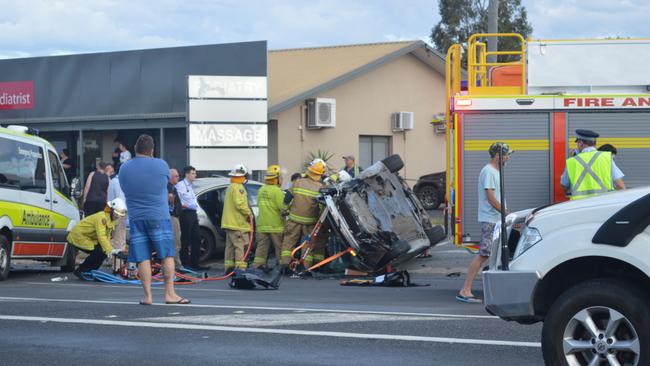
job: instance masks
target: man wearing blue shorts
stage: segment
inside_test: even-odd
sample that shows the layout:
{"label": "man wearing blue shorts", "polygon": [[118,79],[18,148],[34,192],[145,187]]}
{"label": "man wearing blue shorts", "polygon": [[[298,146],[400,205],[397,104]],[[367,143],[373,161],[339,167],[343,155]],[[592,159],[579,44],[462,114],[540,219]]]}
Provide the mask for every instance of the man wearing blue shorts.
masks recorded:
{"label": "man wearing blue shorts", "polygon": [[119,182],[126,199],[129,209],[130,231],[129,262],[137,262],[140,279],[144,290],[144,297],[139,303],[143,305],[151,305],[153,301],[151,289],[151,265],[150,260],[152,252],[156,251],[156,256],[162,260],[165,285],[165,304],[190,304],[189,300],[183,298],[176,293],[174,287],[174,247],[173,234],[168,207],[167,185],[169,178],[169,167],[165,161],[153,157],[154,149],[154,142],[151,136],[144,134],[138,138],[135,147],[136,157],[124,163],[120,169]]}

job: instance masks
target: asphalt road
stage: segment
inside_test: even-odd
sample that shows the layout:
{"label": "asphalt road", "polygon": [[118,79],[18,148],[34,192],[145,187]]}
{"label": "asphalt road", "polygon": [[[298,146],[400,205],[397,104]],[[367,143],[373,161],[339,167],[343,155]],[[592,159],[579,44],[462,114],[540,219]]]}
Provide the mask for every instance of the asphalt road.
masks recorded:
{"label": "asphalt road", "polygon": [[[284,279],[279,290],[232,290],[223,282],[208,282],[179,287],[179,293],[192,300],[192,305],[164,305],[160,288],[155,289],[155,306],[138,305],[142,290],[136,286],[82,282],[73,277],[64,282],[51,282],[51,278],[62,275],[37,265],[23,265],[0,285],[0,365],[116,365],[120,363],[135,363],[145,365],[291,365],[541,365],[540,325],[520,325],[503,321],[487,314],[481,305],[459,303],[453,298],[463,279],[454,275],[465,267],[472,256],[446,245],[432,251],[433,258],[416,260],[409,265],[415,282],[429,286],[407,288],[345,287],[330,279]],[[480,281],[474,285],[480,295]]]}

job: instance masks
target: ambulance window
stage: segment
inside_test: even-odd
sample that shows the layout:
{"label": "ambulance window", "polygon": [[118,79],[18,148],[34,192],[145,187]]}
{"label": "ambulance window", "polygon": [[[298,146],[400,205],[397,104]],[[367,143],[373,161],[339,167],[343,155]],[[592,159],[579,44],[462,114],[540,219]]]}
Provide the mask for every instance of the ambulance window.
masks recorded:
{"label": "ambulance window", "polygon": [[47,190],[43,150],[37,146],[0,137],[0,187],[17,189],[39,193],[45,193]]}
{"label": "ambulance window", "polygon": [[54,152],[48,151],[50,166],[52,177],[53,186],[57,191],[66,196],[69,197],[70,190],[63,170],[58,157]]}

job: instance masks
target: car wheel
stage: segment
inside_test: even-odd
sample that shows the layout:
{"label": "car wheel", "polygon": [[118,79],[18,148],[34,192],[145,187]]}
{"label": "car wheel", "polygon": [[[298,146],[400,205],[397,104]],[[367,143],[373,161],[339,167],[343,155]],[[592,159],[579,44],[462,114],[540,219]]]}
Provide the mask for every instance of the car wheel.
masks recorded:
{"label": "car wheel", "polygon": [[419,188],[416,195],[418,199],[422,204],[425,209],[430,210],[437,209],[440,205],[440,201],[438,198],[438,190],[434,185],[428,184]]}
{"label": "car wheel", "polygon": [[72,245],[68,243],[64,257],[65,262],[64,263],[60,268],[62,272],[71,272],[75,270],[76,260],[77,251],[76,250]]}
{"label": "car wheel", "polygon": [[211,232],[207,229],[201,228],[200,231],[200,250],[199,261],[204,262],[212,258],[214,255],[216,249],[215,246],[215,241],[213,236]]}
{"label": "car wheel", "polygon": [[4,234],[0,234],[0,281],[7,279],[9,275],[10,264],[11,260],[11,255],[10,244],[8,238]]}
{"label": "car wheel", "polygon": [[404,164],[400,156],[396,154],[394,154],[382,160],[382,162],[390,172],[394,173],[398,171],[403,168]]}
{"label": "car wheel", "polygon": [[610,280],[592,280],[578,285],[568,290],[554,303],[545,319],[542,334],[542,352],[547,365],[645,365],[649,362],[650,348],[650,318],[645,296],[634,288],[627,285],[623,282]]}

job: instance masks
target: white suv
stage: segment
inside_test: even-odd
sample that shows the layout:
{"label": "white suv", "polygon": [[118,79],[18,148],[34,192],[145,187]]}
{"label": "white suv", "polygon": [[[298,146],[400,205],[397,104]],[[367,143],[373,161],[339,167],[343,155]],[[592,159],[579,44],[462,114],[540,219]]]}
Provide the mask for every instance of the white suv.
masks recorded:
{"label": "white suv", "polygon": [[549,365],[650,365],[650,187],[644,187],[513,213],[506,218],[507,245],[502,246],[500,225],[495,229],[494,246],[489,268],[483,275],[486,310],[504,319],[525,323],[543,321],[542,348],[545,361]]}

